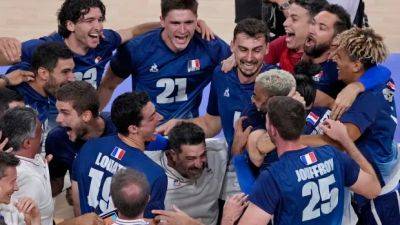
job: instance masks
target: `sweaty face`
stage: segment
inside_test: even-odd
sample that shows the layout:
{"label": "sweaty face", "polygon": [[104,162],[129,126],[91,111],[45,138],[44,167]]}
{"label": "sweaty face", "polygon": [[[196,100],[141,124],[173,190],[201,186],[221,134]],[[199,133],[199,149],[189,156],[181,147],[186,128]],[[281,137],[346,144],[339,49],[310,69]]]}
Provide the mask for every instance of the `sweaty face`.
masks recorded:
{"label": "sweaty face", "polygon": [[100,9],[96,7],[97,8],[90,8],[89,12],[86,14],[75,23],[70,24],[68,28],[71,32],[72,37],[78,44],[84,48],[96,48],[100,41],[102,37],[102,33],[103,27],[104,17]]}
{"label": "sweaty face", "polygon": [[11,203],[10,202],[11,196],[14,192],[18,190],[17,179],[17,172],[15,167],[7,167],[4,171],[4,175],[0,180],[0,203],[7,204]]}
{"label": "sweaty face", "polygon": [[82,115],[78,115],[78,112],[73,108],[72,103],[68,102],[58,101],[57,99],[56,105],[58,112],[58,114],[56,120],[59,124],[61,126],[65,128],[66,128],[68,137],[71,141],[75,141],[78,139],[83,139],[83,137],[87,134],[88,130],[81,116]]}
{"label": "sweaty face", "polygon": [[354,81],[355,77],[353,74],[354,74],[355,63],[351,60],[347,53],[344,49],[340,49],[335,52],[335,53],[332,58],[335,63],[336,61],[338,72],[338,79],[341,80],[346,83],[350,83]]}
{"label": "sweaty face", "polygon": [[262,86],[256,82],[254,87],[254,91],[252,97],[252,103],[256,106],[257,110],[259,110],[260,112],[261,107],[265,104],[266,104],[269,97],[262,88]]}
{"label": "sweaty face", "polygon": [[231,51],[235,54],[235,58],[239,74],[246,77],[251,77],[257,75],[259,72],[263,63],[263,58],[267,51],[267,45],[264,34],[260,34],[255,37],[251,37],[243,33],[238,33],[235,38],[231,44]]}
{"label": "sweaty face", "polygon": [[311,18],[307,10],[297,4],[293,3],[290,7],[288,11],[288,16],[283,24],[285,29],[286,35],[286,42],[288,49],[299,50],[303,49],[306,40],[309,33],[308,29],[310,25]]}
{"label": "sweaty face", "polygon": [[164,29],[162,32],[162,37],[168,47],[174,52],[178,52],[184,50],[188,45],[194,34],[197,23],[197,16],[190,10],[185,9],[181,10],[175,9],[177,10],[172,10],[168,12],[165,18],[161,18],[161,24]]}
{"label": "sweaty face", "polygon": [[173,157],[174,163],[174,169],[178,171],[183,177],[193,180],[197,179],[201,176],[204,169],[207,165],[207,160],[205,144],[202,143],[197,145],[181,145],[181,153],[177,154],[178,153],[172,153],[176,155]]}
{"label": "sweaty face", "polygon": [[75,77],[73,73],[74,65],[75,65],[73,60],[72,58],[70,59],[58,59],[56,66],[53,70],[53,71],[49,72],[49,77],[44,87],[44,89],[48,95],[50,95],[54,96],[56,91],[58,90],[58,88],[67,83],[75,80]]}
{"label": "sweaty face", "polygon": [[321,55],[329,50],[335,34],[334,25],[338,20],[337,16],[326,11],[322,11],[315,16],[310,26],[310,32],[306,41],[304,48],[306,54],[311,57],[316,58],[320,57]]}
{"label": "sweaty face", "polygon": [[154,105],[150,102],[148,102],[142,109],[141,111],[143,119],[140,123],[139,130],[139,134],[144,140],[145,141],[153,141],[155,137],[155,130],[157,126],[159,123],[163,118],[160,114],[156,112]]}

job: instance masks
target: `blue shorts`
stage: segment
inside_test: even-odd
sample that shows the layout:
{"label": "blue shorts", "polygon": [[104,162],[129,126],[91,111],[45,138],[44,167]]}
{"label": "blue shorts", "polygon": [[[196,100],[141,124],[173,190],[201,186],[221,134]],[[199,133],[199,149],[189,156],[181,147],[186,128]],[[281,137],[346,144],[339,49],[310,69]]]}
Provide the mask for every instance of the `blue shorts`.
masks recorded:
{"label": "blue shorts", "polygon": [[400,203],[399,188],[399,184],[396,189],[384,195],[379,196],[376,198],[370,201],[362,207],[358,213],[359,220],[358,224],[363,225],[400,225]]}

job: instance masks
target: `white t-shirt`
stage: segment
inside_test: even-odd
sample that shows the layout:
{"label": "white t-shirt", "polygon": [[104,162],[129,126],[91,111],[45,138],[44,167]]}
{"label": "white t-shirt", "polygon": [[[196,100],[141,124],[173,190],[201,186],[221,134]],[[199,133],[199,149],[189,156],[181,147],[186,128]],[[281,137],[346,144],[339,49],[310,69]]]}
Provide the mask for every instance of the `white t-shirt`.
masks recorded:
{"label": "white t-shirt", "polygon": [[0,204],[0,213],[4,218],[4,222],[8,225],[25,225],[24,216],[23,214],[19,212],[15,206],[14,207],[13,203],[11,203],[7,205],[5,204]]}
{"label": "white t-shirt", "polygon": [[17,167],[17,181],[19,190],[13,193],[12,200],[17,200],[22,197],[28,197],[33,199],[38,205],[41,216],[41,225],[52,225],[53,223],[54,202],[52,196],[48,165],[43,157],[39,154],[37,154],[34,159],[26,158],[27,157],[16,156],[20,159],[20,163]]}
{"label": "white t-shirt", "polygon": [[166,210],[172,210],[172,206],[175,205],[192,217],[196,219],[200,219],[204,224],[211,225],[217,224],[218,214],[218,199],[220,195],[225,174],[227,162],[227,150],[225,141],[217,139],[206,139],[208,168],[205,168],[200,178],[194,181],[183,177],[174,169],[168,166],[165,152],[159,151],[145,151],[145,154],[162,167],[163,167],[168,178],[168,184],[165,202],[164,201]]}

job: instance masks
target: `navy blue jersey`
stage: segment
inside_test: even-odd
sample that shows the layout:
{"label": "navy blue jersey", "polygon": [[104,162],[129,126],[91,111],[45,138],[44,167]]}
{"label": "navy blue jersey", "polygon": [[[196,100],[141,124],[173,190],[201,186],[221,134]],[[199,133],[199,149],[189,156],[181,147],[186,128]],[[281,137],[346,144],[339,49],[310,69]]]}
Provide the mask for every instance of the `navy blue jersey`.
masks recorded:
{"label": "navy blue jersey", "polygon": [[219,38],[211,41],[202,40],[199,34],[195,34],[185,50],[175,53],[170,50],[162,39],[161,36],[162,29],[156,29],[131,40],[119,48],[117,52],[112,58],[110,64],[112,71],[121,78],[125,78],[132,74],[133,88],[138,91],[145,91],[150,97],[157,110],[164,118],[163,122],[167,121],[172,118],[192,118],[198,116],[198,109],[201,101],[203,88],[210,82],[212,73],[214,69],[223,59],[227,58],[230,54],[229,46]]}
{"label": "navy blue jersey", "polygon": [[348,187],[354,184],[357,180],[360,169],[357,163],[343,153],[331,146],[321,146],[323,147],[313,148],[309,147],[294,151],[288,151],[281,155],[279,161],[275,162],[262,173],[257,180],[250,196],[250,201],[266,212],[274,216],[274,224],[309,225],[319,224],[334,225],[340,225],[342,218],[344,202],[344,186]]}
{"label": "navy blue jersey", "polygon": [[391,80],[386,85],[382,85],[360,94],[356,99],[348,111],[344,113],[340,119],[341,122],[346,123],[350,123],[358,127],[362,135],[355,141],[355,143],[362,153],[374,168],[383,187],[385,183],[385,177],[389,176],[393,168],[397,154],[397,149],[392,147],[392,143],[397,123],[394,98],[395,88],[395,83]]}
{"label": "navy blue jersey", "polygon": [[[95,48],[90,50],[84,55],[74,54],[73,58],[75,63],[74,73],[75,73],[76,80],[83,80],[88,82],[96,88],[100,83],[105,67],[107,63],[110,59],[114,50],[121,44],[121,39],[120,35],[116,32],[112,30],[104,29],[103,32],[105,38],[100,41],[99,45]],[[53,41],[60,42],[64,42],[64,38],[58,33],[54,33],[49,36],[45,36],[38,39],[33,39],[22,43],[22,51],[21,62],[11,67],[8,71],[9,72],[17,69],[30,70],[30,65],[32,56],[34,52],[39,45],[44,43]]]}
{"label": "navy blue jersey", "polygon": [[57,109],[55,105],[56,99],[52,96],[45,97],[40,94],[35,90],[34,90],[28,83],[24,82],[16,86],[10,87],[19,93],[24,99],[25,104],[36,110],[39,114],[38,117],[41,123],[43,124],[45,132],[50,130],[57,125],[56,118],[58,113]]}
{"label": "navy blue jersey", "polygon": [[[313,78],[316,83],[317,89],[327,94],[333,98],[336,98],[337,94],[346,86],[342,81],[338,80],[338,75],[337,64],[330,60],[329,60],[322,63],[321,65],[323,69],[320,73],[314,76]],[[391,72],[386,67],[378,65],[368,69],[365,73],[358,81],[362,83],[366,90],[373,88],[379,85],[385,84],[390,78]]]}
{"label": "navy blue jersey", "polygon": [[[225,137],[229,147],[230,148],[233,141],[234,131],[234,124],[237,119],[241,117],[244,111],[251,104],[251,98],[254,88],[254,83],[244,84],[240,83],[237,73],[237,69],[235,68],[226,74],[221,71],[221,66],[218,66],[215,70],[213,75],[207,109],[207,113],[214,116],[220,116],[221,122]],[[270,65],[263,65],[261,72],[277,68],[276,66]]]}
{"label": "navy blue jersey", "polygon": [[[72,171],[72,164],[76,156],[81,148],[86,142],[86,140],[79,139],[73,142],[68,138],[67,130],[63,127],[57,126],[48,133],[45,144],[45,148],[46,154],[52,154],[53,158],[49,164],[50,179],[54,179],[64,177],[67,171]],[[117,133],[116,128],[112,122],[110,113],[103,112],[100,115],[103,119],[105,123],[104,131],[101,135],[101,137],[112,135]]]}
{"label": "navy blue jersey", "polygon": [[144,173],[149,183],[151,191],[150,200],[144,212],[144,217],[149,218],[155,217],[150,211],[154,209],[164,209],[164,202],[167,186],[167,178],[162,168],[154,162],[140,150],[127,145],[116,135],[105,137],[90,140],[84,145],[74,161],[71,178],[78,183],[81,212],[82,214],[90,212],[94,212],[98,214],[115,209],[110,196],[110,185],[112,177],[118,170],[128,167]]}

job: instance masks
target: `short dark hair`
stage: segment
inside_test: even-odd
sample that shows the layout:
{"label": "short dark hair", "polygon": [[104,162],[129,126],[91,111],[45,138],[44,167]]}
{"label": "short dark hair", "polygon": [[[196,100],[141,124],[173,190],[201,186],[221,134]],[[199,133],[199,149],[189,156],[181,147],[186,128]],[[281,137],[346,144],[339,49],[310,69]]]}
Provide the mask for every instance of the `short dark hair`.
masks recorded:
{"label": "short dark hair", "polygon": [[35,137],[36,123],[38,114],[35,110],[29,107],[18,107],[12,108],[7,110],[0,121],[0,129],[2,132],[4,138],[7,137],[8,141],[6,148],[12,147],[14,151],[18,151],[20,148],[24,140]]}
{"label": "short dark hair", "polygon": [[24,102],[24,100],[22,96],[17,92],[13,90],[6,88],[1,88],[0,91],[0,118],[8,108],[10,103],[15,101],[18,102]]}
{"label": "short dark hair", "polygon": [[237,35],[241,33],[243,33],[249,36],[249,37],[258,38],[259,35],[262,34],[264,35],[266,43],[270,42],[269,41],[269,30],[267,25],[261,20],[260,20],[253,18],[246,18],[237,23],[236,27],[235,27],[233,35],[235,41]]}
{"label": "short dark hair", "polygon": [[172,128],[168,136],[169,144],[171,149],[175,151],[176,153],[180,153],[181,151],[181,146],[184,145],[197,145],[203,143],[205,144],[205,134],[202,128],[195,124],[191,122],[183,122],[176,125],[176,126]]}
{"label": "short dark hair", "polygon": [[[119,213],[129,218],[134,218],[140,215],[144,210],[146,206],[150,196],[150,190],[148,182],[146,176],[142,173],[132,169],[129,168],[118,171],[113,177],[111,182],[110,191],[111,196],[114,204]],[[126,190],[132,186],[133,185],[137,186],[138,192],[136,193],[126,193]]]}
{"label": "short dark hair", "polygon": [[161,0],[161,13],[163,18],[165,18],[169,12],[169,11],[174,10],[188,10],[192,11],[196,16],[197,14],[198,4],[197,0]]}
{"label": "short dark hair", "polygon": [[32,56],[31,63],[32,68],[34,73],[37,74],[38,68],[43,67],[50,71],[54,71],[53,70],[57,65],[59,59],[69,59],[73,58],[73,54],[71,50],[62,42],[47,42],[38,46],[34,52]]}
{"label": "short dark hair", "polygon": [[315,99],[316,95],[316,86],[314,81],[312,77],[322,71],[322,67],[318,64],[314,64],[310,62],[306,61],[301,61],[295,66],[294,71],[294,75],[296,82],[296,89],[300,94],[304,98],[306,105],[307,108],[312,105]]}
{"label": "short dark hair", "polygon": [[62,5],[58,13],[58,33],[65,38],[69,37],[72,32],[68,30],[66,25],[67,21],[71,21],[75,24],[81,18],[89,12],[90,8],[99,8],[101,12],[103,17],[103,22],[105,19],[106,9],[104,5],[101,0],[66,0]]}
{"label": "short dark hair", "polygon": [[57,101],[70,102],[72,106],[78,113],[78,114],[82,114],[84,111],[89,110],[95,118],[99,115],[99,110],[100,104],[97,92],[92,85],[84,81],[74,81],[66,84],[60,87],[57,91],[55,96]]}
{"label": "short dark hair", "polygon": [[111,117],[112,121],[116,127],[118,132],[124,135],[128,135],[128,127],[131,125],[139,126],[143,118],[142,110],[150,100],[148,95],[144,92],[137,93],[135,92],[129,92],[121,95],[116,98],[112,104],[111,111]]}
{"label": "short dark hair", "polygon": [[20,160],[13,154],[1,151],[0,152],[0,179],[4,177],[5,170],[9,167],[15,167],[19,165]]}
{"label": "short dark hair", "polygon": [[302,132],[305,125],[305,109],[303,105],[298,101],[290,97],[284,96],[276,96],[269,99],[267,106],[266,112],[270,123],[276,128],[280,136],[285,140],[295,140],[299,138]]}
{"label": "short dark hair", "polygon": [[291,4],[295,4],[300,6],[308,11],[308,12],[311,17],[312,18],[320,12],[325,7],[329,4],[326,0],[292,0],[291,3]]}
{"label": "short dark hair", "polygon": [[335,4],[329,4],[321,11],[325,11],[335,15],[339,19],[335,22],[334,27],[334,36],[341,33],[342,32],[351,28],[352,26],[350,16],[347,12],[342,6]]}

